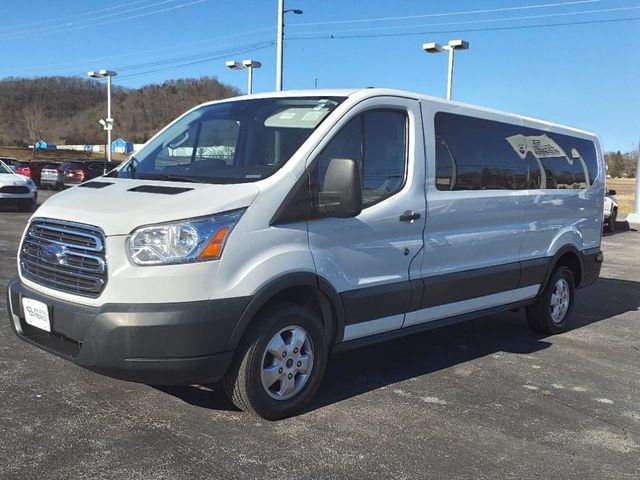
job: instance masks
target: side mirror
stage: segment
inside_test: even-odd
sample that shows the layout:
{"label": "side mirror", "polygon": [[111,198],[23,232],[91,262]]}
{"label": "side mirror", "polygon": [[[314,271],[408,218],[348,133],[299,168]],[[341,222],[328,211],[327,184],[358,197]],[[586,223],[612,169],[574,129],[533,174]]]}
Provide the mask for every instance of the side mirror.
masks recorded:
{"label": "side mirror", "polygon": [[362,211],[362,184],[360,168],[357,162],[352,159],[334,158],[329,163],[321,190],[318,194],[317,205],[318,212],[321,216],[342,218],[355,217]]}
{"label": "side mirror", "polygon": [[611,190],[608,191],[608,195],[611,196],[617,195],[616,194],[616,190],[611,189]]}

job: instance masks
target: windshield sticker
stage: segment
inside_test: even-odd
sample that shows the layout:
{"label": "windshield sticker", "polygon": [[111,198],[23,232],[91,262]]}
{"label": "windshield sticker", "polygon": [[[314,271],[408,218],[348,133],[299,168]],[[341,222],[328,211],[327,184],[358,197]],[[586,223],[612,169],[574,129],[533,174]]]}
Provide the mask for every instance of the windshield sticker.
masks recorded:
{"label": "windshield sticker", "polygon": [[304,121],[315,121],[321,118],[325,115],[325,112],[317,111],[312,111],[308,112],[303,116],[301,120]]}
{"label": "windshield sticker", "polygon": [[325,107],[318,110],[313,107],[291,107],[270,117],[265,120],[264,125],[271,128],[294,128],[313,129],[328,115],[329,109]]}

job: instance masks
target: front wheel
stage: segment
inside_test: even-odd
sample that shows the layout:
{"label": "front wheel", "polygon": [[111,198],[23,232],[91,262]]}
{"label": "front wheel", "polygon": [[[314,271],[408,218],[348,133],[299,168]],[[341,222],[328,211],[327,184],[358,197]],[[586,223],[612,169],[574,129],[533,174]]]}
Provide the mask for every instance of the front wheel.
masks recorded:
{"label": "front wheel", "polygon": [[35,200],[19,200],[16,205],[19,211],[25,212],[31,210],[35,204]]}
{"label": "front wheel", "polygon": [[226,394],[238,408],[269,420],[275,420],[291,416],[301,411],[311,399],[319,387],[325,372],[328,354],[328,344],[323,326],[318,316],[312,311],[299,305],[287,303],[278,305],[265,311],[255,319],[246,339],[242,343],[231,366],[224,379],[224,386]]}
{"label": "front wheel", "polygon": [[567,325],[573,310],[575,291],[575,283],[572,271],[568,268],[564,266],[558,266],[554,270],[544,290],[535,303],[527,307],[525,311],[527,320],[531,328],[537,332],[549,334],[556,334],[561,333],[567,330]]}
{"label": "front wheel", "polygon": [[605,226],[605,229],[607,233],[614,233],[615,229],[615,224],[617,220],[617,209],[613,208],[611,212],[610,216]]}

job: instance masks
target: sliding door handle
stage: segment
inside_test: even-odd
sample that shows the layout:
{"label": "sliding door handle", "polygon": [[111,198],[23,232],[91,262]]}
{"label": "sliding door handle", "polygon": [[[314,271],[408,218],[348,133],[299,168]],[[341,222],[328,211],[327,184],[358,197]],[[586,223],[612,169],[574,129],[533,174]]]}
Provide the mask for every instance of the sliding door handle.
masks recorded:
{"label": "sliding door handle", "polygon": [[420,213],[407,210],[401,216],[400,214],[399,220],[403,222],[413,222],[416,220],[420,219],[421,215]]}

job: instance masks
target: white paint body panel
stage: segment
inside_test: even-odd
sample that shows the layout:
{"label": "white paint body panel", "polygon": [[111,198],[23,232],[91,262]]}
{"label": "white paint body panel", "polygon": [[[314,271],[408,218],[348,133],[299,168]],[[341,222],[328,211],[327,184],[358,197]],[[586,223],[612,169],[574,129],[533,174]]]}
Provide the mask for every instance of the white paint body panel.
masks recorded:
{"label": "white paint body panel", "polygon": [[[72,188],[51,198],[33,215],[99,226],[105,231],[109,279],[104,291],[96,300],[60,292],[20,278],[26,285],[45,294],[78,304],[187,302],[223,298],[251,296],[279,276],[299,272],[317,273],[339,292],[553,255],[562,245],[575,245],[579,250],[600,246],[604,184],[601,147],[593,134],[519,116],[410,93],[384,89],[291,91],[250,96],[254,98],[298,96],[349,96],[310,136],[290,160],[271,177],[251,184],[221,185],[114,179],[115,185],[102,189]],[[600,170],[593,186],[588,190],[490,191],[436,191],[435,184],[433,116],[436,111],[459,113],[581,137],[595,142]],[[271,226],[270,221],[307,166],[348,120],[365,109],[386,107],[407,109],[410,120],[408,179],[401,191],[353,218],[319,220]],[[140,226],[208,215],[239,208],[247,208],[228,240],[221,260],[180,265],[143,267],[132,264],[126,253],[126,239],[132,230]],[[347,326],[346,340],[515,302],[535,296],[539,287],[535,285]],[[161,195],[127,191],[142,184],[173,185],[194,189],[180,195]],[[406,209],[421,213],[421,220],[411,223],[397,219]]]}
{"label": "white paint body panel", "polygon": [[[330,282],[338,292],[394,283],[408,280],[413,259],[420,253],[423,244],[422,235],[425,223],[424,175],[422,123],[418,101],[394,97],[382,97],[363,101],[356,106],[336,124],[333,130],[308,159],[309,164],[332,137],[351,119],[361,113],[375,108],[401,109],[407,113],[409,130],[407,178],[404,186],[400,191],[386,199],[365,209],[355,218],[331,218],[308,221],[309,242],[318,274]],[[420,213],[421,218],[413,222],[401,222],[398,217],[408,210]],[[419,276],[419,264],[414,262],[413,276]],[[408,254],[403,253],[405,248],[409,250]]]}

